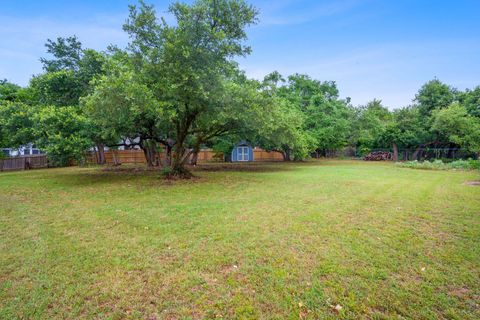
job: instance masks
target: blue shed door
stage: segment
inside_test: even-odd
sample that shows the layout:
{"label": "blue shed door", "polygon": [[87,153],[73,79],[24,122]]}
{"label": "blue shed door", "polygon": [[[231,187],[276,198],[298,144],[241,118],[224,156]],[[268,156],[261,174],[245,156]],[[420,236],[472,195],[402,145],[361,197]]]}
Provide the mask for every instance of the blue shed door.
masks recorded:
{"label": "blue shed door", "polygon": [[242,147],[237,147],[237,161],[249,161],[249,147],[245,146],[240,146]]}

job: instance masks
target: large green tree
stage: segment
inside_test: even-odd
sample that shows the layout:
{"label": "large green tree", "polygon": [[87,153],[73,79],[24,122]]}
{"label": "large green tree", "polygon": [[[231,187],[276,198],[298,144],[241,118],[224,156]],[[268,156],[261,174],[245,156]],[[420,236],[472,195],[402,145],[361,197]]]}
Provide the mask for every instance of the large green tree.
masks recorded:
{"label": "large green tree", "polygon": [[94,91],[88,96],[82,99],[82,103],[91,122],[99,130],[101,139],[108,142],[109,147],[121,146],[128,147],[140,146],[144,153],[149,167],[159,165],[158,142],[167,145],[167,134],[170,117],[162,103],[156,100],[149,87],[139,81],[134,72],[112,60],[109,73],[96,80]]}
{"label": "large green tree", "polygon": [[37,110],[36,108],[21,102],[3,101],[5,102],[0,102],[0,147],[9,148],[18,148],[34,141],[35,137],[33,129],[34,123],[33,118]]}
{"label": "large green tree", "polygon": [[392,119],[392,116],[389,110],[383,106],[381,100],[374,99],[366,104],[365,106],[361,106],[355,109],[355,114],[351,131],[351,140],[356,148],[362,153],[367,153],[376,148],[382,148],[386,147],[382,140],[382,136],[385,132]]}
{"label": "large green tree", "polygon": [[446,137],[451,142],[463,148],[480,156],[480,118],[470,115],[466,107],[458,103],[454,103],[446,108],[436,110],[433,115],[433,121],[432,130],[438,134]]}
{"label": "large green tree", "polygon": [[226,104],[218,101],[218,97],[224,97],[225,81],[232,67],[234,57],[247,55],[251,49],[244,44],[246,37],[246,27],[256,22],[256,10],[242,0],[197,0],[193,4],[173,3],[168,10],[175,19],[175,23],[170,25],[163,19],[159,22],[153,7],[141,1],[139,6],[131,6],[129,18],[123,29],[130,35],[131,41],[128,47],[131,63],[135,71],[152,92],[157,100],[161,102],[172,116],[172,130],[168,138],[175,141],[172,168],[174,174],[185,174],[184,166],[189,155],[187,148],[192,135],[192,129],[209,128],[198,123],[204,114],[222,114],[213,111],[226,107]]}
{"label": "large green tree", "polygon": [[53,106],[46,106],[42,108],[33,116],[34,124],[33,128],[36,139],[37,145],[48,154],[51,161],[54,165],[63,166],[82,161],[84,157],[84,153],[91,145],[91,140],[88,138],[89,124],[86,118],[77,106],[63,106],[59,107]]}
{"label": "large green tree", "polygon": [[350,111],[347,100],[341,100],[339,97],[339,92],[335,82],[329,81],[322,82],[317,80],[312,79],[306,75],[295,74],[289,77],[287,84],[281,90],[286,98],[300,109],[304,116],[305,121],[303,127],[305,134],[309,136],[312,143],[310,152],[315,151],[317,155],[322,154],[327,155],[346,146],[348,139],[350,128]]}
{"label": "large green tree", "polygon": [[[424,129],[420,115],[419,108],[416,106],[410,106],[408,107],[400,108],[393,111],[392,116],[386,124],[384,131],[381,134],[379,138],[380,145],[387,147],[391,147],[393,151],[393,160],[398,162],[399,156],[399,148],[404,150],[408,149],[415,148],[424,141],[428,134]],[[408,158],[408,154],[404,154],[404,159]]]}
{"label": "large green tree", "polygon": [[457,90],[446,84],[437,79],[435,79],[428,82],[423,85],[415,96],[415,100],[418,104],[420,112],[423,117],[430,117],[434,110],[448,107],[451,103],[455,101],[457,97]]}
{"label": "large green tree", "polygon": [[479,117],[480,119],[480,86],[478,86],[473,89],[472,90],[468,89],[464,92],[460,93],[459,98],[460,104],[461,104],[466,108],[468,113],[473,116]]}
{"label": "large green tree", "polygon": [[[90,82],[104,73],[104,66],[106,59],[105,55],[92,49],[84,49],[80,41],[75,37],[63,38],[59,37],[54,41],[49,39],[46,44],[47,50],[49,54],[49,58],[41,58],[45,72],[32,78],[30,85],[33,99],[32,103],[40,105],[46,108],[51,106],[60,107],[77,107],[77,111],[84,119],[85,111],[80,106],[80,98],[89,94],[93,88]],[[80,133],[92,141],[92,146],[96,145],[98,152],[98,162],[101,164],[105,163],[104,150],[105,144],[111,141],[106,141],[102,137],[98,127],[92,122],[89,126],[90,130],[84,130]],[[79,149],[71,154],[73,158],[78,154],[85,151],[84,145],[79,144]],[[58,140],[52,140],[51,144],[58,143]],[[50,157],[54,157],[56,153],[50,153]],[[83,127],[83,124],[78,124],[78,128]],[[64,150],[67,151],[72,149],[70,148]],[[60,163],[64,160],[56,161]],[[43,136],[43,143],[45,143]]]}

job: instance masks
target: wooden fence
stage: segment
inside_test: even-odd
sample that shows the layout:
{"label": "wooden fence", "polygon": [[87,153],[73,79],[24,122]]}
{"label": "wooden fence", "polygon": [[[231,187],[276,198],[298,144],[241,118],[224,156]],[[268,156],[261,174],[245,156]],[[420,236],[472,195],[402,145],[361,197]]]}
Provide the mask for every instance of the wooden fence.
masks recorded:
{"label": "wooden fence", "polygon": [[[114,164],[114,158],[116,156],[117,162],[121,163],[130,164],[145,164],[146,162],[143,150],[110,150],[105,152],[105,158],[107,164]],[[204,149],[199,152],[197,162],[219,162],[223,161],[223,154],[216,153],[209,149]],[[92,164],[96,163],[96,155],[93,151],[87,155],[86,160],[87,163]],[[165,153],[161,152],[159,155],[162,162],[165,158]]]}
{"label": "wooden fence", "polygon": [[[106,164],[114,164],[114,155],[119,163],[130,164],[145,164],[146,160],[142,150],[110,150],[105,152]],[[254,152],[254,162],[283,161],[283,155],[278,152],[269,152],[255,147]],[[199,152],[197,161],[200,163],[219,162],[224,162],[224,157],[222,153],[217,153],[210,149],[203,149]],[[87,164],[96,164],[96,154],[92,152],[87,155],[86,160]],[[159,158],[163,161],[165,157],[165,153],[161,152]]]}
{"label": "wooden fence", "polygon": [[280,161],[284,161],[284,159],[282,153],[273,151],[269,152],[259,148],[255,148],[253,151],[253,157],[255,162],[261,162]]}
{"label": "wooden fence", "polygon": [[48,160],[46,155],[26,155],[28,156],[8,157],[10,158],[0,159],[0,171],[19,170],[23,170],[43,168],[48,168]]}

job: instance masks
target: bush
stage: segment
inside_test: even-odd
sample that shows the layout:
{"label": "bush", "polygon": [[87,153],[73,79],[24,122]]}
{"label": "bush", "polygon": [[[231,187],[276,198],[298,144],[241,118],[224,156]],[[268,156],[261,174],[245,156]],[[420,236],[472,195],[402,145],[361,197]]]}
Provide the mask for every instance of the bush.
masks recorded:
{"label": "bush", "polygon": [[189,179],[193,177],[192,173],[185,168],[175,169],[169,166],[165,167],[163,167],[160,171],[160,176],[166,179],[175,179],[179,178],[184,179]]}
{"label": "bush", "polygon": [[397,163],[397,166],[402,167],[414,169],[437,170],[480,170],[480,160],[474,160],[468,159],[470,160],[457,160],[447,163],[443,162],[442,160],[426,161],[422,162],[416,161],[412,161],[400,163]]}
{"label": "bush", "polygon": [[480,170],[480,160],[474,160],[470,159],[468,160],[470,165],[471,169]]}

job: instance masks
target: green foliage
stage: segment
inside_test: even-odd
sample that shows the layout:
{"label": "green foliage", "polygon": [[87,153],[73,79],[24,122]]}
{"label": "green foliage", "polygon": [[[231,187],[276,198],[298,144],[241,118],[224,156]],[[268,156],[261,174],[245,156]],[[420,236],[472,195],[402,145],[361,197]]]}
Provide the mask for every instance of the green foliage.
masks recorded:
{"label": "green foliage", "polygon": [[400,167],[415,169],[436,170],[480,170],[480,160],[474,160],[468,159],[470,160],[458,160],[446,163],[441,160],[427,161],[420,162],[418,161],[412,161],[395,164]]}
{"label": "green foliage", "polygon": [[338,150],[346,145],[348,137],[350,125],[350,116],[346,101],[339,99],[339,92],[334,82],[322,82],[312,79],[306,75],[296,74],[288,78],[288,84],[280,90],[287,99],[295,105],[302,111],[305,120],[303,126],[306,135],[311,142],[308,152],[312,152],[316,150]]}
{"label": "green foliage", "polygon": [[55,72],[63,70],[77,71],[78,69],[79,61],[81,60],[82,52],[82,45],[76,36],[66,38],[58,37],[56,41],[49,39],[45,45],[47,48],[47,52],[52,55],[55,59],[51,59],[41,58],[40,60],[44,66],[44,69],[48,72]]}
{"label": "green foliage", "polygon": [[11,83],[6,80],[0,80],[0,104],[6,102],[14,102],[31,103],[32,99],[32,91],[28,88],[23,88],[15,84]]}
{"label": "green foliage", "polygon": [[162,107],[165,113],[172,116],[162,135],[162,140],[174,140],[175,154],[172,166],[181,173],[184,164],[186,149],[189,143],[198,145],[237,127],[242,122],[238,117],[237,107],[245,108],[232,98],[231,91],[239,92],[232,83],[232,70],[235,74],[233,57],[247,55],[251,49],[243,43],[246,38],[246,27],[256,22],[257,11],[251,6],[240,0],[221,0],[217,1],[199,0],[191,4],[175,3],[170,6],[169,12],[174,16],[176,23],[169,26],[164,20],[157,22],[155,9],[141,1],[139,6],[130,6],[130,14],[124,29],[132,40],[128,47],[127,55],[122,55],[134,69],[140,82],[145,85]]}
{"label": "green foliage", "polygon": [[155,100],[151,92],[147,86],[137,81],[133,73],[127,70],[112,70],[109,75],[103,76],[95,82],[95,90],[89,95],[82,99],[82,105],[93,125],[98,128],[101,138],[112,143],[117,143],[122,138],[127,138],[134,139],[139,137],[145,139],[160,136],[163,131],[165,124],[169,119],[161,104]]}
{"label": "green foliage", "polygon": [[22,103],[14,102],[10,102],[0,102],[0,147],[10,148],[16,148],[34,141],[35,139],[35,135],[33,130],[34,122],[33,118],[38,108]]}
{"label": "green foliage", "polygon": [[457,93],[455,89],[443,83],[437,79],[434,79],[424,84],[417,94],[415,99],[419,106],[421,114],[424,116],[430,116],[433,111],[437,109],[445,108],[455,101]]}
{"label": "green foliage", "polygon": [[[285,79],[278,71],[267,75],[262,82],[248,79],[238,67],[236,58],[250,54],[251,48],[246,44],[248,27],[257,22],[258,11],[243,0],[197,0],[189,3],[175,2],[168,8],[174,22],[158,16],[154,8],[143,1],[129,7],[129,16],[123,28],[131,40],[125,50],[111,46],[106,54],[84,48],[77,37],[49,39],[46,44],[48,57],[41,59],[45,72],[33,77],[28,88],[21,88],[4,80],[0,82],[0,145],[11,147],[38,141],[52,151],[52,157],[59,158],[59,150],[65,150],[67,159],[78,158],[79,153],[71,145],[74,140],[79,142],[78,150],[84,150],[86,140],[100,150],[106,145],[116,147],[133,143],[141,146],[151,165],[161,142],[172,158],[165,162],[181,174],[190,153],[196,154],[202,145],[214,146],[224,152],[240,140],[247,140],[268,150],[281,151],[286,159],[303,160],[311,154],[339,150],[348,146],[362,154],[375,149],[412,149],[416,158],[422,148],[462,148],[480,155],[480,87],[461,92],[435,79],[424,84],[417,93],[414,105],[390,111],[375,99],[364,106],[352,107],[349,98],[341,99],[336,83],[332,81],[320,81],[303,74],[294,74]],[[55,130],[31,130],[36,120],[48,118],[60,120],[66,114],[72,114],[71,126],[76,132],[59,129],[59,136],[71,137],[67,144],[54,137]]]}
{"label": "green foliage", "polygon": [[309,152],[312,148],[310,145],[311,141],[306,133],[303,129],[304,123],[304,116],[300,110],[286,99],[279,97],[273,97],[270,101],[272,108],[268,114],[270,121],[262,121],[263,126],[260,130],[257,140],[262,147],[269,151],[273,150],[282,152],[286,161],[292,158],[300,160],[306,158]]}
{"label": "green foliage", "polygon": [[83,49],[81,44],[78,39],[75,37],[63,38],[59,37],[56,41],[48,40],[46,45],[48,53],[53,56],[52,59],[41,58],[46,72],[33,78],[30,85],[34,93],[34,96],[37,102],[44,105],[67,106],[78,105],[80,97],[84,96],[91,91],[90,82],[103,73],[103,67],[106,59],[103,54],[91,49]]}
{"label": "green foliage", "polygon": [[376,142],[377,146],[384,148],[392,148],[394,152],[394,160],[398,161],[398,154],[399,149],[408,149],[415,148],[427,139],[429,139],[429,132],[425,130],[419,110],[418,106],[411,106],[394,110],[391,114],[391,119],[386,122],[384,129],[379,136]]}
{"label": "green foliage", "polygon": [[454,103],[446,108],[434,111],[433,118],[432,131],[436,132],[446,137],[451,142],[475,153],[480,154],[480,118],[470,115],[465,107],[457,103]]}
{"label": "green foliage", "polygon": [[472,90],[468,89],[464,92],[460,94],[459,100],[461,104],[462,105],[466,108],[469,114],[476,117],[480,117],[480,86],[478,86]]}
{"label": "green foliage", "polygon": [[61,107],[47,106],[40,109],[34,118],[35,124],[35,134],[37,138],[37,145],[48,154],[49,158],[53,164],[61,166],[68,165],[73,161],[82,161],[86,151],[92,146],[92,142],[88,137],[88,121],[82,114],[80,108],[73,106],[65,106]]}
{"label": "green foliage", "polygon": [[[353,123],[351,142],[355,144],[360,150],[369,150],[380,147],[384,147],[381,142],[382,136],[384,136],[389,125],[391,124],[392,116],[388,109],[382,105],[381,101],[376,99],[363,106],[359,107],[355,111]],[[390,130],[395,130],[394,128],[390,128]]]}
{"label": "green foliage", "polygon": [[17,94],[20,89],[21,89],[20,86],[14,84],[9,82],[6,80],[0,80],[0,101],[8,101],[12,102],[17,100]]}
{"label": "green foliage", "polygon": [[78,105],[79,99],[82,94],[82,85],[74,71],[70,70],[61,70],[42,74],[31,79],[30,87],[32,88],[35,99],[39,104],[44,105],[66,106],[71,105]]}

